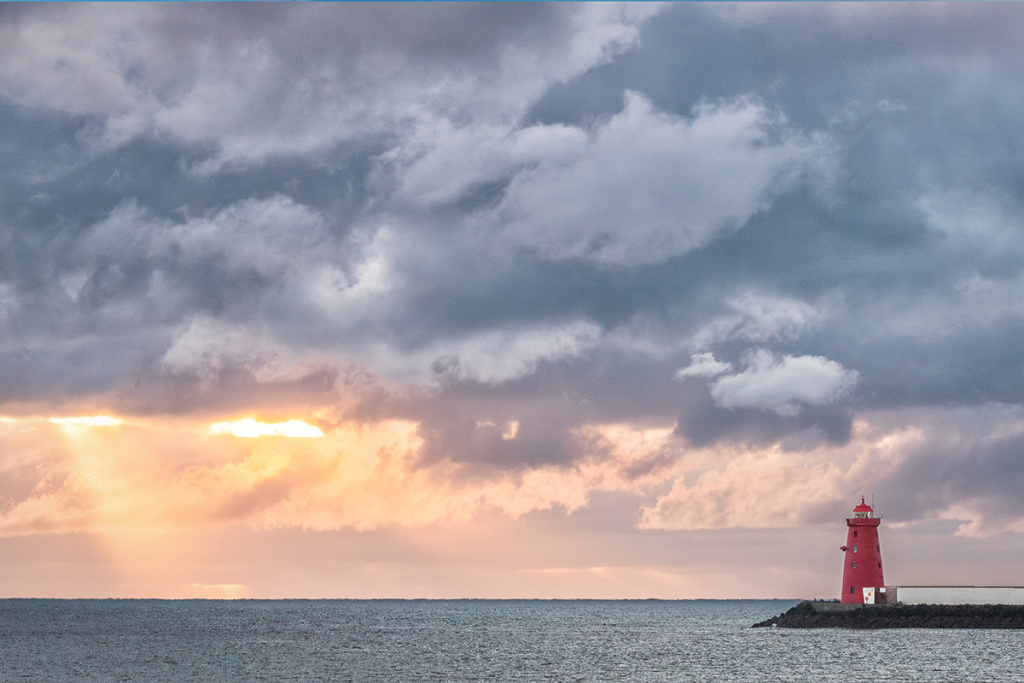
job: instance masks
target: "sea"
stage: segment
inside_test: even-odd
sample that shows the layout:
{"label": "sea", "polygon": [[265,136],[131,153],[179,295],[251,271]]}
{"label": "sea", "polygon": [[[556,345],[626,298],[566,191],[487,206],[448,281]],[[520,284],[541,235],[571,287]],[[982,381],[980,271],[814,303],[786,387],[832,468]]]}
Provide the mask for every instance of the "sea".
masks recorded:
{"label": "sea", "polygon": [[959,682],[1024,681],[1024,631],[919,629],[872,631],[833,629],[802,630],[751,628],[752,624],[783,612],[797,601],[719,600],[668,601],[536,600],[83,600],[0,599],[0,681],[65,682],[100,681],[309,681],[407,683],[423,681],[556,681],[563,682],[758,681],[928,681]]}

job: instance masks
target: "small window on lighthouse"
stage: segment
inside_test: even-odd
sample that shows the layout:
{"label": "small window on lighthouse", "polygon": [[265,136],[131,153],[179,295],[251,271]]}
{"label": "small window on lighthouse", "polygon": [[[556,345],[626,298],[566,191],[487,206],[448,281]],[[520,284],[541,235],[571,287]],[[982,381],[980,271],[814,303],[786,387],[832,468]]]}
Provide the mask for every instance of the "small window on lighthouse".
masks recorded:
{"label": "small window on lighthouse", "polygon": [[855,529],[855,531],[853,531],[853,537],[856,538],[858,537],[858,533]]}
{"label": "small window on lighthouse", "polygon": [[853,547],[853,551],[855,554],[858,550],[858,547],[859,546],[855,545]]}
{"label": "small window on lighthouse", "polygon": [[856,562],[854,562],[853,564],[852,562],[851,568],[855,569],[857,566]]}

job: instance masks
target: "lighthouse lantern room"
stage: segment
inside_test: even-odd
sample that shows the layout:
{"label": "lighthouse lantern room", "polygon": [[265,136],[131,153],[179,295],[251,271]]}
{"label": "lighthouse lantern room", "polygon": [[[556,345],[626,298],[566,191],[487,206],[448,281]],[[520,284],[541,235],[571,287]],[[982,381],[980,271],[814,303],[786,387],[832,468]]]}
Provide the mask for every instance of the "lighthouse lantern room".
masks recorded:
{"label": "lighthouse lantern room", "polygon": [[840,549],[844,551],[844,561],[843,584],[841,598],[841,603],[874,604],[885,590],[878,532],[878,527],[882,518],[874,516],[873,508],[865,503],[863,496],[860,505],[854,508],[853,517],[846,520],[848,528],[847,543]]}

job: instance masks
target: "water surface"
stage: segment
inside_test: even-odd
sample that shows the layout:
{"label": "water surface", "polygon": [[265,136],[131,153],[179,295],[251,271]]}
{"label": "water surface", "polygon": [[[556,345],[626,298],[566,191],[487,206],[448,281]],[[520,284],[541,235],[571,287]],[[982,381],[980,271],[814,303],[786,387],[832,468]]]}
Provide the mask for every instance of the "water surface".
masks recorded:
{"label": "water surface", "polygon": [[796,601],[487,601],[320,600],[315,601],[0,600],[0,681],[357,681],[399,683],[419,681],[823,681],[836,680],[909,681],[1020,681],[1024,654],[1024,631],[902,630],[883,631],[752,629],[751,624],[789,609]]}

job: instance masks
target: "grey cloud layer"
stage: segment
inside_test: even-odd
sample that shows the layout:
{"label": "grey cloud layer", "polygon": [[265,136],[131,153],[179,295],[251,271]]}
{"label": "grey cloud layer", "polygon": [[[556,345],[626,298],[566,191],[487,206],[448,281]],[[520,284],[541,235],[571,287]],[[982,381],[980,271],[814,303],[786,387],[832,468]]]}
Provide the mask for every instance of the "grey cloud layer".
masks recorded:
{"label": "grey cloud layer", "polygon": [[[400,415],[422,420],[426,457],[507,467],[577,460],[585,450],[572,431],[590,422],[671,419],[685,444],[766,443],[799,436],[809,443],[845,444],[857,411],[912,406],[1024,403],[1024,121],[1024,69],[1014,56],[1024,11],[1013,5],[792,6],[391,3],[382,5],[105,5],[17,7],[0,15],[0,349],[0,400],[10,407],[105,402],[127,411],[232,410],[289,401],[321,402],[340,386],[358,386],[366,416]],[[1016,467],[1004,443],[951,452],[934,488],[960,477],[968,452],[985,453],[994,473]],[[373,381],[343,384],[361,371],[409,390],[388,392]],[[519,422],[516,439],[501,438],[511,420]],[[951,495],[974,496],[966,484]]]}

